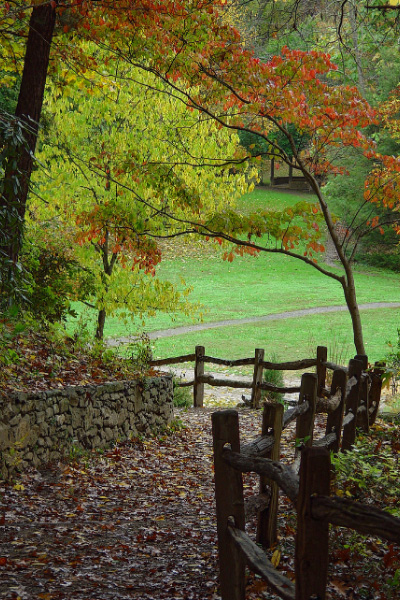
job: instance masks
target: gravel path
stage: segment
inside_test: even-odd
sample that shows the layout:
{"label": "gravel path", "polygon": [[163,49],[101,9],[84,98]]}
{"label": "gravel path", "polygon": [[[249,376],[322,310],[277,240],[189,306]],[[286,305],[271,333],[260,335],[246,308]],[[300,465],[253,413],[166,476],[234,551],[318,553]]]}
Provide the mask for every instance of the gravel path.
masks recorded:
{"label": "gravel path", "polygon": [[[256,316],[237,319],[230,319],[213,322],[201,323],[193,325],[184,326],[150,332],[148,334],[150,339],[157,339],[167,337],[171,337],[192,332],[238,325],[300,317],[317,314],[321,314],[335,312],[342,312],[348,310],[347,306],[340,305],[338,306],[323,306],[271,314],[262,316]],[[373,303],[359,304],[360,310],[387,308],[400,308],[400,302],[377,302]],[[114,346],[132,341],[133,337],[122,337],[115,339],[107,339],[107,345]]]}

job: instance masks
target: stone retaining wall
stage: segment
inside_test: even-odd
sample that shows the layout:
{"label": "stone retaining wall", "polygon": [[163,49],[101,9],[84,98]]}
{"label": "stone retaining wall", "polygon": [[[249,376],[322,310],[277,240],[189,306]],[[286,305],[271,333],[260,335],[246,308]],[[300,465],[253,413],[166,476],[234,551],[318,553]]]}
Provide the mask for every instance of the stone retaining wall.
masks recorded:
{"label": "stone retaining wall", "polygon": [[172,376],[166,376],[146,378],[143,382],[137,381],[118,381],[97,386],[91,385],[50,390],[38,393],[27,393],[17,392],[0,398],[0,474],[5,479],[9,479],[17,471],[31,466],[38,467],[51,461],[57,461],[69,455],[73,447],[91,449],[104,447],[117,441],[152,433],[168,425],[173,417],[173,393]]}

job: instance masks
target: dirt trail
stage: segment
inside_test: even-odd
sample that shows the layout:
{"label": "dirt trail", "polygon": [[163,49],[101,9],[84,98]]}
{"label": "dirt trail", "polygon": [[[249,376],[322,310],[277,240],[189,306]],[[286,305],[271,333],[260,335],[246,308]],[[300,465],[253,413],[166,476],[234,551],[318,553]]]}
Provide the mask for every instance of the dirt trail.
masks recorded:
{"label": "dirt trail", "polygon": [[[347,306],[322,306],[279,313],[235,319],[230,319],[185,326],[153,331],[148,333],[150,339],[157,339],[167,337],[171,337],[192,332],[224,327],[277,320],[302,317],[310,315],[348,311]],[[360,310],[387,308],[400,308],[400,302],[377,302],[373,303],[359,304]],[[106,341],[109,346],[117,346],[117,345],[131,342],[135,338],[131,337],[121,337],[119,338],[111,338]]]}

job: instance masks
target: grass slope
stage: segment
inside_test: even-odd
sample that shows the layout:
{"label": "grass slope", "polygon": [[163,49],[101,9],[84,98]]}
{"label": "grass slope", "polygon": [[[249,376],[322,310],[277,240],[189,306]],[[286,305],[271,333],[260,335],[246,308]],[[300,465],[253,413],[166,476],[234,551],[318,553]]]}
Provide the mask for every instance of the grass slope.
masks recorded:
{"label": "grass slope", "polygon": [[[237,319],[312,307],[344,304],[343,292],[339,284],[298,260],[283,256],[264,253],[256,257],[238,257],[231,263],[223,261],[219,252],[208,245],[199,243],[169,247],[159,269],[159,276],[178,284],[182,278],[193,288],[191,299],[204,305],[203,316],[196,315],[192,318],[181,315],[174,317],[161,313],[146,321],[146,332],[203,321],[210,322],[226,319]],[[348,345],[350,356],[353,352],[350,318],[346,313],[339,313],[242,326],[214,329],[156,341],[155,354],[163,356],[192,351],[195,343],[206,345],[210,353],[226,357],[242,356],[252,354],[256,346],[270,349],[280,358],[291,358],[307,356],[317,343],[333,346]],[[359,304],[380,301],[395,302],[400,300],[399,277],[394,273],[355,267],[355,273]],[[396,332],[399,322],[397,309],[362,311],[368,352],[373,360],[382,358],[386,352],[386,340],[396,340]],[[240,205],[243,211],[259,210],[265,206],[280,207],[295,203],[305,197],[258,188],[254,192],[243,197]],[[109,318],[106,327],[106,337],[118,338],[141,329],[143,324],[136,319],[130,328],[116,318]]]}

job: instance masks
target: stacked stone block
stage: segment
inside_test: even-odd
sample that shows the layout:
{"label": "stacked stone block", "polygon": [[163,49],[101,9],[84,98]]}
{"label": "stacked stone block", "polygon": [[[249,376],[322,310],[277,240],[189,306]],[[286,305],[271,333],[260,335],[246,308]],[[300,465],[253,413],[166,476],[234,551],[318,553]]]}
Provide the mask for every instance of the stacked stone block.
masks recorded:
{"label": "stacked stone block", "polygon": [[161,377],[152,377],[139,381],[118,381],[97,386],[93,385],[55,389],[36,393],[27,393],[17,392],[0,396],[0,471],[3,479],[9,479],[18,471],[31,467],[39,467],[47,463],[61,460],[69,455],[72,448],[94,449],[107,447],[115,442],[153,433],[168,425],[173,417],[173,393],[172,376],[165,375]]}

